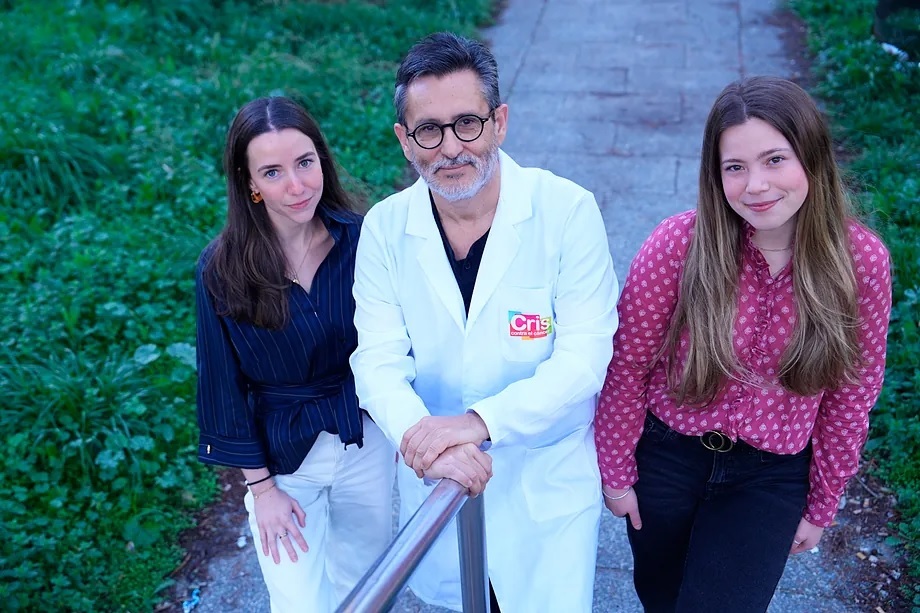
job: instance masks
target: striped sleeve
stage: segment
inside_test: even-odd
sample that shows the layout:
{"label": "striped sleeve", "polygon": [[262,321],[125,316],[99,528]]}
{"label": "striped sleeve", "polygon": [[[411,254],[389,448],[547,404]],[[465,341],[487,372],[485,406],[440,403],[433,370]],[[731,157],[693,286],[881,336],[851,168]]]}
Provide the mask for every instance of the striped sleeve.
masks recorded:
{"label": "striped sleeve", "polygon": [[267,465],[267,458],[255,427],[253,412],[248,399],[247,382],[240,368],[238,358],[225,328],[216,312],[213,299],[203,283],[203,256],[196,272],[197,335],[197,414],[199,429],[199,459],[204,463],[245,468],[260,468]]}

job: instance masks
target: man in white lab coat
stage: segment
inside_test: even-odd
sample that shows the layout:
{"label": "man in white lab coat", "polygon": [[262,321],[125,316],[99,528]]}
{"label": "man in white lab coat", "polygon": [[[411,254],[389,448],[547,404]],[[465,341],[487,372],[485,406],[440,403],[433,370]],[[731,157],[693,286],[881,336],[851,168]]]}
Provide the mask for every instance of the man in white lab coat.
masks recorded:
{"label": "man in white lab coat", "polygon": [[[421,176],[414,185],[375,205],[365,219],[358,248],[354,291],[359,345],[351,360],[361,405],[400,448],[404,459],[398,475],[404,523],[431,492],[431,479],[453,477],[477,493],[484,489],[488,564],[493,608],[512,613],[591,611],[601,496],[592,425],[596,401],[612,353],[617,285],[601,216],[592,193],[547,171],[521,167],[499,149],[508,126],[508,106],[500,102],[496,61],[485,45],[442,32],[423,39],[410,50],[397,73],[395,132],[405,155]],[[410,580],[412,590],[427,602],[461,610],[456,530],[448,528]],[[553,118],[543,120],[551,141]]]}

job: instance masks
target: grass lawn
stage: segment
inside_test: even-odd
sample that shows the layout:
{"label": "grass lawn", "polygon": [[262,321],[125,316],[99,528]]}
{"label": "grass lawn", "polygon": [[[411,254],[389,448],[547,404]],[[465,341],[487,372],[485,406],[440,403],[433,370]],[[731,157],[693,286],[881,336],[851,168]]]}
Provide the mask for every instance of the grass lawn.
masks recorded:
{"label": "grass lawn", "polygon": [[447,29],[469,34],[490,17],[492,0],[329,0],[325,2],[204,0],[46,0],[42,2],[0,0],[0,75],[0,308],[5,316],[0,321],[0,424],[4,486],[0,515],[5,534],[0,545],[0,601],[6,610],[86,611],[149,610],[181,556],[175,540],[191,514],[215,495],[215,474],[196,462],[193,270],[199,251],[222,225],[225,205],[220,160],[226,129],[237,108],[253,97],[284,92],[303,101],[320,122],[346,174],[348,186],[371,201],[393,191],[404,171],[404,161],[393,134],[392,85],[397,63],[409,46],[428,32]]}
{"label": "grass lawn", "polygon": [[[892,252],[894,275],[894,302],[888,349],[888,365],[882,398],[871,416],[872,430],[865,452],[878,461],[880,475],[898,493],[901,518],[891,543],[903,545],[909,557],[911,576],[900,581],[909,600],[920,610],[920,426],[920,240],[920,69],[915,56],[911,64],[885,52],[871,36],[876,0],[790,0],[791,8],[806,22],[817,82],[814,92],[824,101],[836,135],[854,155],[848,169],[862,188],[862,206]],[[920,10],[901,14],[901,26],[920,35]]]}

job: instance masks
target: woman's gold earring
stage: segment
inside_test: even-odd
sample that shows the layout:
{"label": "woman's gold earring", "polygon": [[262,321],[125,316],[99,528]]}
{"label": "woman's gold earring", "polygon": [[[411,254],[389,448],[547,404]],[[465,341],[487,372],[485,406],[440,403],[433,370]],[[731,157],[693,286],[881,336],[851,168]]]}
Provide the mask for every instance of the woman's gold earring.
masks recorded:
{"label": "woman's gold earring", "polygon": [[255,191],[252,191],[250,196],[253,203],[258,203],[262,202],[263,199],[260,193]]}

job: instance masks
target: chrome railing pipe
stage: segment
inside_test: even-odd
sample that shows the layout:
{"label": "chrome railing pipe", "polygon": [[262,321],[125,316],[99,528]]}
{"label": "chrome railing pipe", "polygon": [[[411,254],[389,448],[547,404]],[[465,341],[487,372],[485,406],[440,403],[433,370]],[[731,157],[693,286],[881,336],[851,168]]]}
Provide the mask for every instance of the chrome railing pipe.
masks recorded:
{"label": "chrome railing pipe", "polygon": [[385,551],[337,609],[337,613],[377,613],[388,610],[393,604],[403,586],[436,539],[468,498],[468,489],[450,479],[442,479]]}
{"label": "chrome railing pipe", "polygon": [[464,613],[489,613],[489,582],[486,550],[483,496],[469,498],[459,512],[457,528],[459,545],[462,595],[462,604]]}

